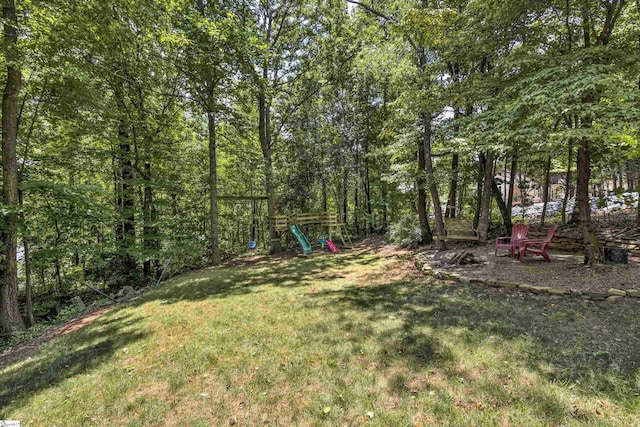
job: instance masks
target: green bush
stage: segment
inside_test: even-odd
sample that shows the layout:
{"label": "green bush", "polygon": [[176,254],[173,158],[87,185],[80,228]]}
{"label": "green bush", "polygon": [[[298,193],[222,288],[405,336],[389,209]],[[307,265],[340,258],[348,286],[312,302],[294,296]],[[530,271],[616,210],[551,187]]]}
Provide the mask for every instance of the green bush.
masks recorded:
{"label": "green bush", "polygon": [[421,232],[417,217],[413,214],[402,215],[395,223],[390,224],[388,236],[390,241],[402,247],[411,247],[411,248],[419,246],[421,242]]}
{"label": "green bush", "polygon": [[48,300],[38,301],[34,303],[34,314],[37,319],[41,319],[45,318],[46,319],[53,318],[56,314],[55,308],[58,302],[54,299],[46,299]]}
{"label": "green bush", "polygon": [[74,304],[63,307],[53,323],[56,324],[62,324],[82,314],[85,310],[85,308]]}

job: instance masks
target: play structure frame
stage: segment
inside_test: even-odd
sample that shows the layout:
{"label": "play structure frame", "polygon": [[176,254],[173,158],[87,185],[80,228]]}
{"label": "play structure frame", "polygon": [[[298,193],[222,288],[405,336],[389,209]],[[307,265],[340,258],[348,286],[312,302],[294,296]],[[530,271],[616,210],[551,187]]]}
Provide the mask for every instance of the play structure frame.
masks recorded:
{"label": "play structure frame", "polygon": [[[302,234],[299,229],[299,226],[306,225],[320,225],[324,228],[329,240],[332,240],[334,235],[339,237],[345,247],[352,245],[344,223],[338,222],[337,215],[329,212],[315,213],[308,212],[302,213],[286,215],[278,215],[270,217],[269,220],[276,231],[281,233],[289,230],[300,240],[298,233]],[[307,253],[302,242],[301,243],[304,252]]]}

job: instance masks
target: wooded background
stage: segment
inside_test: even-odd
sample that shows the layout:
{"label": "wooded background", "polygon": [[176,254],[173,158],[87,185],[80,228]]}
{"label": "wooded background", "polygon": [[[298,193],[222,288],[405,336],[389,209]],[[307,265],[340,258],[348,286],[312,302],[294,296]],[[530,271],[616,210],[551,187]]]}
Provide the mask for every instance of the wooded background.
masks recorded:
{"label": "wooded background", "polygon": [[[596,258],[588,200],[597,183],[599,191],[637,190],[640,180],[638,129],[640,114],[640,4],[622,0],[543,0],[539,1],[435,0],[252,0],[4,0],[2,56],[5,66],[2,112],[3,258],[0,274],[0,330],[7,335],[55,315],[88,284],[107,291],[153,283],[170,257],[172,273],[214,264],[246,251],[249,240],[257,240],[259,249],[277,252],[284,237],[269,227],[268,215],[315,211],[336,213],[354,235],[418,227],[417,243],[428,243],[443,231],[443,218],[459,215],[474,221],[483,239],[487,239],[492,195],[506,229],[510,229],[513,202],[525,204],[532,200],[513,200],[517,174],[547,190],[552,173],[563,177],[562,223],[570,220],[564,208],[575,194],[574,220],[582,227],[587,255]],[[511,191],[499,191],[503,180],[510,180]]]}

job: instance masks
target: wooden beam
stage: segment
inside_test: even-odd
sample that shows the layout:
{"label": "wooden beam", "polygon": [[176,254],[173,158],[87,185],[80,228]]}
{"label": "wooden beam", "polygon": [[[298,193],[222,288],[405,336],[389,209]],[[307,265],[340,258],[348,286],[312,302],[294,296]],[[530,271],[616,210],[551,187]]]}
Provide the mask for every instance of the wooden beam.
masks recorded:
{"label": "wooden beam", "polygon": [[266,200],[269,198],[266,196],[218,196],[217,198],[220,200]]}

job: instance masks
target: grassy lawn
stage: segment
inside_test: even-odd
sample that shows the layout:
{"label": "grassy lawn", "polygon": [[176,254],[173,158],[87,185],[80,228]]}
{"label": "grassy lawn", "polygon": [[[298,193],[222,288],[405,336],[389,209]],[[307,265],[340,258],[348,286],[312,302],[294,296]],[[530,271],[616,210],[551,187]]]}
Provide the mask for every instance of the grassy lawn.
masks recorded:
{"label": "grassy lawn", "polygon": [[30,358],[0,369],[0,419],[22,420],[23,425],[203,425],[374,425],[387,426],[474,425],[640,425],[640,304],[629,302],[614,304],[557,299],[471,285],[450,284],[417,275],[408,256],[399,257],[388,251],[360,251],[205,270],[169,280],[158,289],[108,313],[82,329],[49,342]]}

